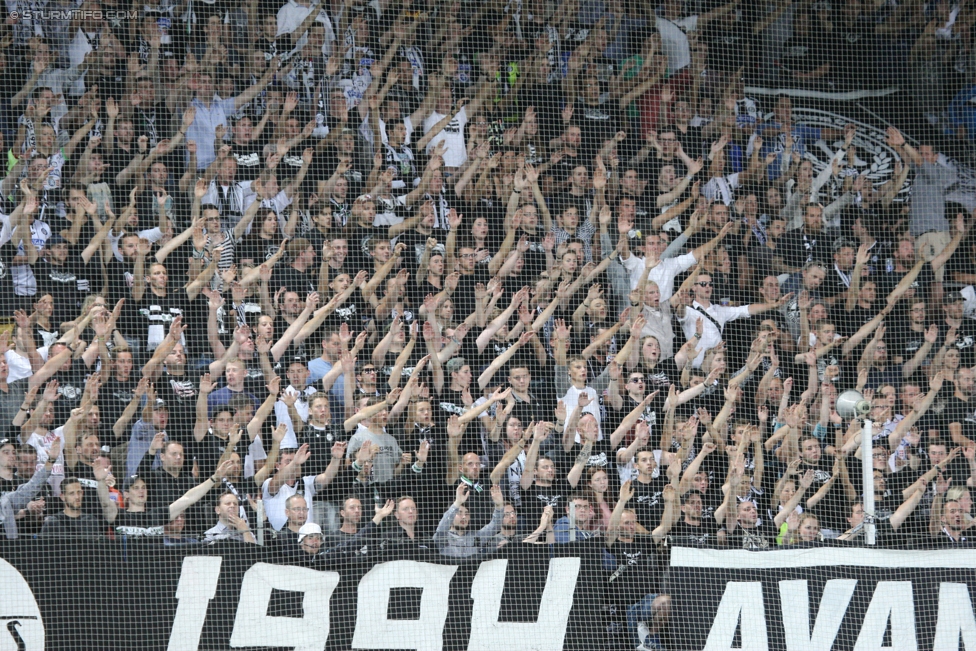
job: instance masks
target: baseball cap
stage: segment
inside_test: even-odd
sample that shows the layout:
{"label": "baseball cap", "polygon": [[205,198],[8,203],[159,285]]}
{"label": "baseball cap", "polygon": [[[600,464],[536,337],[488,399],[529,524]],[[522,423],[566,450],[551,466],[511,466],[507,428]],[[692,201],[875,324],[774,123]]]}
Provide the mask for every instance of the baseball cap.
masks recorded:
{"label": "baseball cap", "polygon": [[322,535],[322,529],[318,524],[312,523],[306,523],[299,529],[298,536],[298,543],[302,542],[304,538],[310,535]]}
{"label": "baseball cap", "polygon": [[308,362],[307,358],[303,355],[295,355],[288,358],[288,365],[295,364],[299,364],[307,366]]}
{"label": "baseball cap", "polygon": [[50,236],[45,242],[44,248],[49,248],[55,245],[60,244],[67,244],[68,242],[59,234],[55,233]]}
{"label": "baseball cap", "polygon": [[445,367],[448,372],[451,373],[458,372],[463,366],[467,365],[466,360],[462,357],[454,357],[448,361]]}
{"label": "baseball cap", "polygon": [[966,300],[962,293],[958,291],[951,291],[944,294],[942,301],[943,305],[951,304],[957,302],[963,302]]}

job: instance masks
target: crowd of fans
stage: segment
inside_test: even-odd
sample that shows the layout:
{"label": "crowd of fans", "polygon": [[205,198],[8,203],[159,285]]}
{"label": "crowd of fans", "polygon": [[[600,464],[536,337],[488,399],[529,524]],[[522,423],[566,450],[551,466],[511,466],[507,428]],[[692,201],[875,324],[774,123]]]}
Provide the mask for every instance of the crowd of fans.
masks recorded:
{"label": "crowd of fans", "polygon": [[[974,10],[948,2],[627,2],[620,0],[469,2],[253,0],[117,4],[44,1],[7,0],[0,123],[7,165],[0,187],[0,292],[14,324],[0,339],[0,420],[12,428],[0,444],[0,507],[6,537],[153,537],[170,546],[230,539],[269,546],[304,562],[351,548],[412,546],[455,558],[479,557],[507,544],[555,544],[594,539],[606,547],[608,597],[634,646],[662,648],[670,615],[661,562],[670,543],[748,549],[863,538],[860,420],[844,420],[834,408],[839,392],[855,387],[873,401],[875,521],[882,546],[910,539],[966,543],[976,474],[976,239],[970,214],[945,199],[957,176],[933,144],[918,144],[889,127],[885,144],[898,157],[890,177],[875,176],[854,126],[820,129],[795,120],[790,96],[747,97],[747,78],[818,92],[872,87],[879,56],[893,53],[884,74],[924,85],[927,71],[965,87]],[[918,113],[957,115],[945,100]],[[934,144],[976,132],[949,128]],[[811,150],[831,155],[820,171]]]}

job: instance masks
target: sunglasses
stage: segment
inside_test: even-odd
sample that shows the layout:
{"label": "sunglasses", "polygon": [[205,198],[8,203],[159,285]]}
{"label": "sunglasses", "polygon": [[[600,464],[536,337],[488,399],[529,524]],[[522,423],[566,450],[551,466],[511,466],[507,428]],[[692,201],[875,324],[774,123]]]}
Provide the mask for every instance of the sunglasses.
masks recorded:
{"label": "sunglasses", "polygon": [[701,282],[697,282],[696,284],[701,287],[711,287],[713,282],[709,281],[703,281]]}

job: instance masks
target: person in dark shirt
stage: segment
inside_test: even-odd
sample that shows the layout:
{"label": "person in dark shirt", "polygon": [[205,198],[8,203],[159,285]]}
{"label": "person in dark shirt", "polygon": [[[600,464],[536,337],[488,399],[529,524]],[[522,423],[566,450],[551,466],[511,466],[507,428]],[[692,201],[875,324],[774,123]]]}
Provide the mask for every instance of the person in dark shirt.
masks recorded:
{"label": "person in dark shirt", "polygon": [[830,231],[824,226],[822,216],[823,209],[820,204],[810,203],[805,208],[802,227],[796,230],[788,232],[782,239],[779,245],[785,265],[792,271],[797,271],[802,268],[808,263],[816,261],[825,265],[832,264],[832,245],[836,234]]}
{"label": "person in dark shirt", "polygon": [[[958,291],[945,292],[942,300],[945,317],[943,322],[939,323],[939,337],[934,346],[934,350],[947,346],[953,346],[960,354],[960,366],[969,367],[976,365],[976,321],[964,316],[965,297]],[[952,331],[955,335],[955,340],[947,344],[947,335]]]}
{"label": "person in dark shirt", "polygon": [[133,352],[125,348],[115,348],[111,368],[111,375],[102,385],[99,392],[99,408],[102,422],[114,425],[131,401],[135,393],[139,380],[132,372],[134,367]]}
{"label": "person in dark shirt", "polygon": [[730,482],[730,489],[726,496],[726,526],[724,531],[720,531],[720,537],[724,534],[725,541],[731,549],[761,550],[769,548],[775,541],[776,532],[772,522],[760,519],[756,503],[751,500],[742,500],[735,504],[744,473],[744,469],[741,464],[737,464],[732,470]]}
{"label": "person in dark shirt", "polygon": [[[155,435],[147,453],[142,459],[135,474],[145,479],[149,486],[149,497],[148,508],[164,507],[174,502],[195,484],[190,471],[185,469],[184,446],[179,442],[167,439],[165,434],[161,432]],[[158,452],[160,464],[158,468],[152,469]]]}
{"label": "person in dark shirt", "polygon": [[[654,640],[666,629],[670,607],[670,596],[661,593],[661,565],[659,557],[659,546],[665,539],[676,516],[678,498],[676,489],[669,485],[664,496],[667,507],[660,525],[654,529],[650,536],[637,538],[636,534],[638,529],[637,515],[634,510],[627,508],[627,504],[634,494],[630,482],[624,482],[621,487],[618,502],[612,514],[606,537],[607,551],[612,558],[615,568],[609,579],[609,598],[620,608],[625,609],[628,629],[632,636],[642,648],[661,648],[653,646]],[[646,635],[637,635],[642,628],[646,628]]]}
{"label": "person in dark shirt", "polygon": [[115,532],[120,535],[139,537],[146,536],[163,536],[164,527],[204,497],[213,487],[221,485],[221,479],[227,475],[235,462],[228,459],[220,465],[214,475],[195,486],[170,505],[148,508],[148,486],[145,479],[139,476],[129,477],[128,488],[124,493],[126,510],[120,510],[117,502],[111,500],[105,483],[105,470],[97,470],[95,476],[99,483],[98,496],[106,522],[115,527]]}
{"label": "person in dark shirt", "polygon": [[318,282],[318,270],[315,266],[316,252],[309,241],[303,238],[296,238],[287,244],[287,254],[290,261],[288,265],[276,267],[269,283],[270,290],[274,292],[283,287],[288,291],[296,292],[301,295],[316,291]]}
{"label": "person in dark shirt", "polygon": [[77,316],[81,307],[82,291],[88,291],[88,280],[80,278],[75,262],[78,258],[73,253],[71,245],[59,234],[54,233],[45,243],[42,255],[32,267],[37,284],[37,296],[51,295],[54,299],[54,312],[52,320],[55,325],[71,320]]}
{"label": "person in dark shirt", "polygon": [[61,482],[61,499],[64,505],[62,512],[48,517],[45,522],[40,532],[40,538],[59,538],[80,537],[93,538],[103,536],[104,521],[101,517],[83,514],[84,490],[77,477],[69,477]]}
{"label": "person in dark shirt", "polygon": [[973,369],[962,367],[956,371],[955,391],[953,396],[945,407],[942,420],[947,424],[948,433],[954,445],[970,446],[976,439],[976,402],[973,398],[976,388]]}
{"label": "person in dark shirt", "polygon": [[681,510],[682,516],[672,528],[670,533],[672,541],[676,543],[709,544],[715,543],[716,539],[717,529],[713,518],[703,518],[704,502],[704,496],[700,491],[692,489],[682,497]]}
{"label": "person in dark shirt", "polygon": [[[25,473],[22,478],[18,473],[18,454],[14,439],[0,439],[0,519],[6,536],[12,540],[21,535],[19,528],[19,521],[29,522],[42,513],[45,505],[45,494],[50,488],[47,481],[60,452],[61,439],[56,439],[52,444],[50,454],[43,467],[39,468],[33,463],[27,469],[31,474],[28,481]],[[26,535],[30,534],[30,530],[21,532]]]}
{"label": "person in dark shirt", "polygon": [[[890,517],[881,519],[876,517],[875,521],[876,539],[876,545],[880,547],[893,546],[904,538],[904,532],[900,531],[901,527],[916,509],[922,499],[926,494],[927,483],[921,477],[913,487],[905,490],[915,489],[910,495]],[[858,501],[851,505],[851,515],[846,518],[851,527],[836,539],[838,540],[862,540],[865,532],[864,521],[864,510],[862,501]]]}

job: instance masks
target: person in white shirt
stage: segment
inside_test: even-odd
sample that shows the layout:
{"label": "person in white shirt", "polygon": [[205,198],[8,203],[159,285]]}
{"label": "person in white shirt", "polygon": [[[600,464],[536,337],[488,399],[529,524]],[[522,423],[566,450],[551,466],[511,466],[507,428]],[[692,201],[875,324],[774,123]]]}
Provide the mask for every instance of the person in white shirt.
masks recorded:
{"label": "person in white shirt", "polygon": [[793,298],[793,294],[784,295],[774,303],[762,303],[735,307],[715,305],[710,300],[712,292],[712,280],[709,274],[703,273],[698,275],[694,285],[694,301],[689,305],[679,305],[677,312],[686,340],[695,336],[698,319],[703,321],[703,329],[698,348],[700,352],[693,362],[693,367],[698,368],[704,359],[706,351],[717,346],[722,340],[722,332],[726,323],[739,318],[745,318],[779,308]]}
{"label": "person in white shirt", "polygon": [[326,10],[317,2],[310,2],[306,0],[290,0],[279,9],[277,15],[277,37],[287,34],[291,35],[292,42],[295,50],[300,50],[307,39],[306,34],[311,22],[319,22],[325,27],[325,41],[322,47],[322,54],[329,56],[332,52],[332,46],[336,39],[334,28]]}
{"label": "person in white shirt", "polygon": [[[491,92],[492,84],[484,84],[476,97],[468,106],[458,101],[457,111],[452,114],[454,103],[451,89],[447,87],[440,90],[435,110],[424,120],[424,133],[430,136],[426,144],[429,155],[442,140],[447,148],[443,154],[445,168],[452,170],[461,167],[467,159],[467,152],[464,135],[464,129],[469,119],[478,113]],[[424,140],[417,144],[419,149]]]}
{"label": "person in white shirt", "polygon": [[281,450],[276,475],[265,480],[262,486],[262,496],[268,520],[274,529],[279,532],[289,519],[285,510],[287,499],[296,494],[302,495],[310,505],[318,491],[331,483],[338,474],[345,454],[346,442],[333,444],[331,461],[325,472],[318,475],[301,476],[301,467],[311,456],[308,445],[303,445],[297,450]]}
{"label": "person in white shirt", "polygon": [[723,16],[736,7],[737,2],[732,2],[715,8],[708,12],[699,15],[683,16],[685,3],[681,0],[665,0],[658,14],[655,18],[655,25],[661,38],[662,51],[668,60],[669,77],[691,64],[691,55],[687,33],[702,29],[711,21]]}
{"label": "person in white shirt", "polygon": [[[315,386],[306,386],[309,370],[302,357],[296,357],[289,362],[286,371],[286,376],[289,381],[289,386],[284,389],[282,396],[275,404],[274,409],[277,423],[286,425],[287,433],[283,443],[287,447],[297,447],[297,439],[292,414],[297,415],[303,423],[307,423],[309,416],[309,398],[318,391]],[[295,404],[290,404],[293,397]],[[287,396],[287,401],[282,399]]]}
{"label": "person in white shirt", "polygon": [[639,285],[646,265],[650,265],[651,269],[648,273],[648,280],[656,283],[659,290],[659,301],[667,301],[672,296],[674,289],[674,278],[691,268],[706,256],[721,242],[731,229],[732,223],[727,223],[715,238],[695,249],[690,253],[672,258],[660,259],[666,247],[664,239],[658,234],[651,233],[644,238],[644,258],[638,258],[631,253],[628,244],[620,254],[620,263],[626,271],[630,279],[631,290],[635,290]]}

